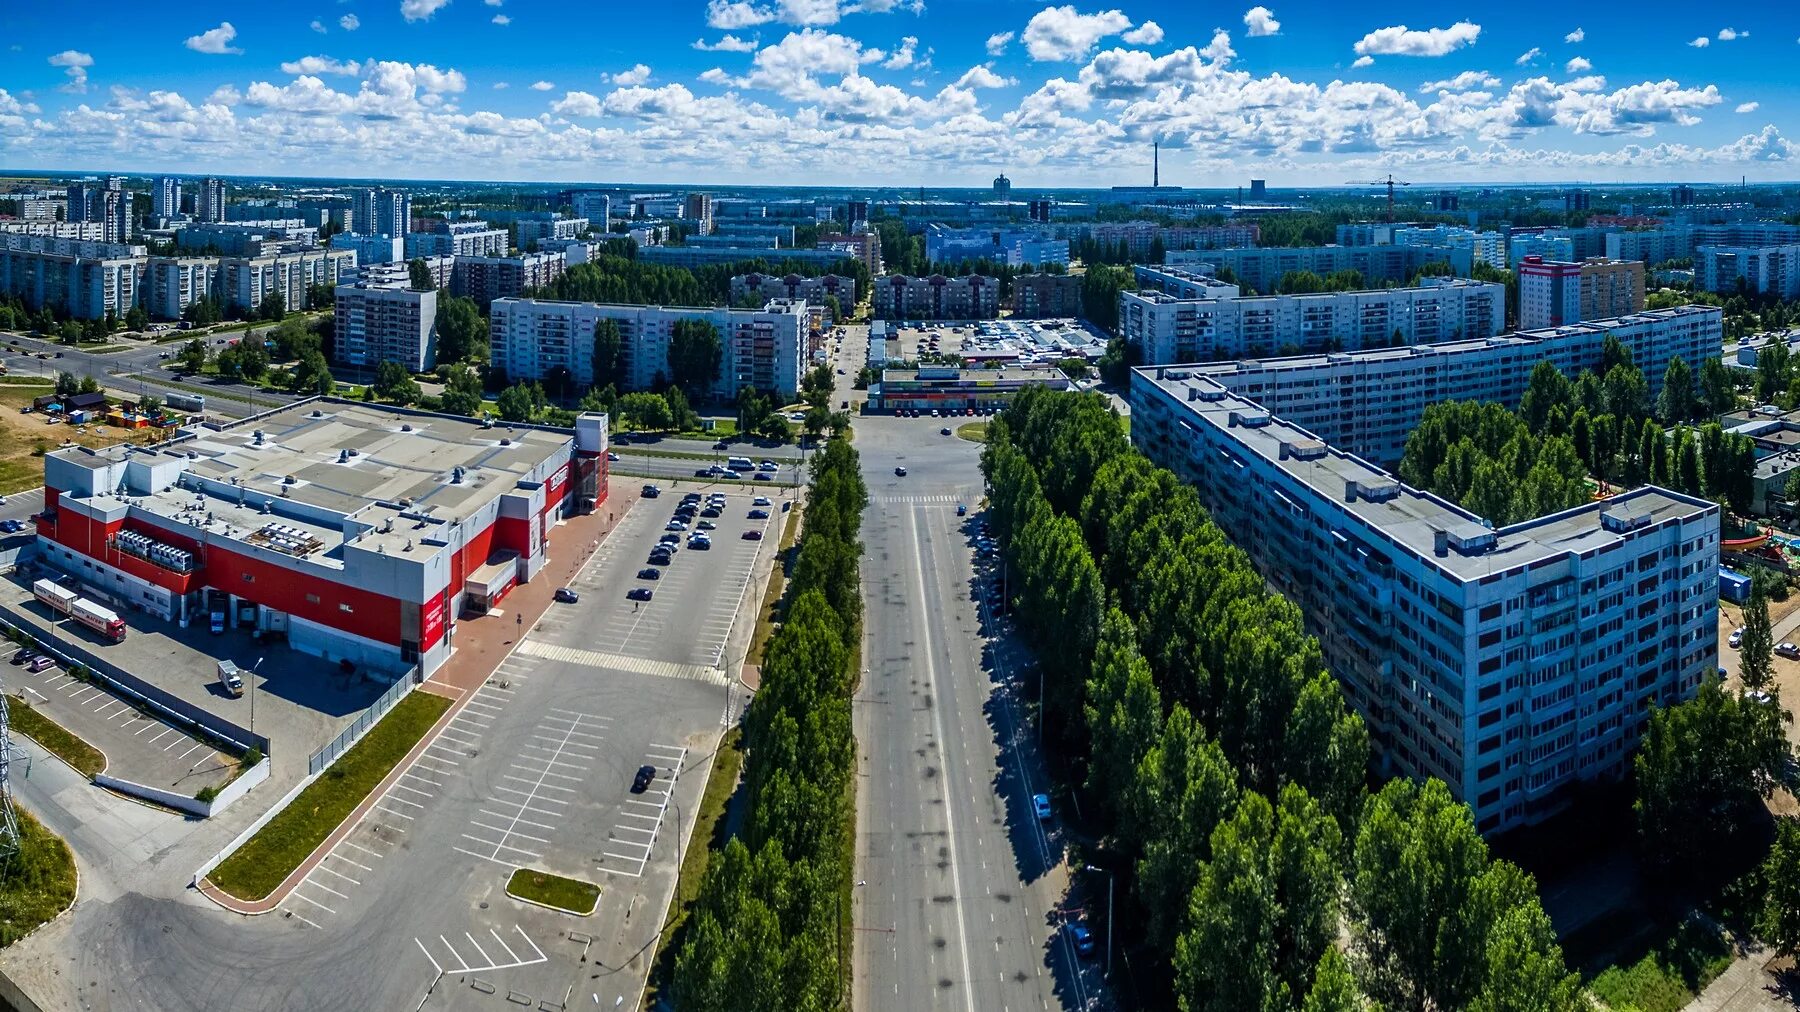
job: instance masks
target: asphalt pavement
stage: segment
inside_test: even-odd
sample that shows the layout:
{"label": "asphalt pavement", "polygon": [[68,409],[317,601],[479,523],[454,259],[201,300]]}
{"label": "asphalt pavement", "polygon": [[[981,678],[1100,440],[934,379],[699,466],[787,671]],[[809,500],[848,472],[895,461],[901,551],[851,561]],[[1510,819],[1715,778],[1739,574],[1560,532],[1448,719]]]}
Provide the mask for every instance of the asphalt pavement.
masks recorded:
{"label": "asphalt pavement", "polygon": [[[62,344],[11,332],[0,333],[0,358],[14,375],[42,375],[53,379],[60,372],[93,377],[111,391],[166,396],[170,393],[192,395],[199,392],[207,398],[207,412],[237,419],[293,401],[293,396],[201,377],[178,377],[166,367],[185,342],[171,341],[163,344],[122,338],[114,342],[125,346],[124,350],[99,354]],[[205,336],[215,349],[241,337],[240,331]],[[265,325],[252,331],[257,335],[266,334],[274,325]]]}

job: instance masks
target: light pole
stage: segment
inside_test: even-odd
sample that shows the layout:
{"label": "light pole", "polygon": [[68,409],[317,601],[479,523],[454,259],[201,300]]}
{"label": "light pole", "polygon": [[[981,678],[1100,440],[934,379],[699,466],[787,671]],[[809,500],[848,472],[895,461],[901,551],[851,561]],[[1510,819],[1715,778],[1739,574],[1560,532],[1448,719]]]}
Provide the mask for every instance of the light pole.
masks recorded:
{"label": "light pole", "polygon": [[1110,980],[1111,974],[1113,943],[1113,905],[1115,876],[1112,871],[1089,864],[1085,869],[1090,872],[1102,872],[1108,876],[1107,932],[1106,949],[1107,947],[1106,974]]}
{"label": "light pole", "polygon": [[257,672],[265,657],[259,657],[250,669],[249,686],[250,731],[254,737],[254,702],[256,694],[255,690],[256,684],[255,680]]}

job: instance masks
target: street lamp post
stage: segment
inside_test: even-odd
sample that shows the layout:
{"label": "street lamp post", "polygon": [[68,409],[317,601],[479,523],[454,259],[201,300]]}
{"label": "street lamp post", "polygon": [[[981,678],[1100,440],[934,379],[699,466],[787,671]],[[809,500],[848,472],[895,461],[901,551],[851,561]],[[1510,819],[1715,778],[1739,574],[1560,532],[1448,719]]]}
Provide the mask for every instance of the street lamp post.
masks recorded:
{"label": "street lamp post", "polygon": [[1110,980],[1112,967],[1113,939],[1113,906],[1115,877],[1112,871],[1088,864],[1086,870],[1092,872],[1104,872],[1108,877],[1107,932],[1106,949],[1107,947],[1106,974]]}
{"label": "street lamp post", "polygon": [[254,736],[254,703],[256,696],[256,674],[265,657],[259,657],[250,669],[249,688],[250,730]]}

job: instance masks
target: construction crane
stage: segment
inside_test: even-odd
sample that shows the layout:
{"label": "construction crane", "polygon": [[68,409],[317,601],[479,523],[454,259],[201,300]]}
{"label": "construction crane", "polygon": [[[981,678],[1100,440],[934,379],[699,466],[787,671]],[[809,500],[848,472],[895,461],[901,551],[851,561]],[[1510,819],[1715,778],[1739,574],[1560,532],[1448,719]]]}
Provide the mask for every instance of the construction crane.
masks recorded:
{"label": "construction crane", "polygon": [[1385,186],[1387,193],[1387,213],[1388,221],[1391,225],[1395,219],[1395,200],[1394,187],[1399,186],[1411,186],[1410,182],[1396,180],[1390,173],[1385,180],[1363,181],[1351,181],[1347,185],[1362,185]]}

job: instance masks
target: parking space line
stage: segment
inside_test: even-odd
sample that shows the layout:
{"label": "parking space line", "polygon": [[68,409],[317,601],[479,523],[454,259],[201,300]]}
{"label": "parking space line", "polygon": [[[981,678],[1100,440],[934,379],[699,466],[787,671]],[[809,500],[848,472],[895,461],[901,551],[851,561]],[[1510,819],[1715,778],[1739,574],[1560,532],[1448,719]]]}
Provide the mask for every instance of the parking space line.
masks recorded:
{"label": "parking space line", "polygon": [[437,972],[440,976],[445,972],[441,964],[439,964],[419,939],[415,937],[415,944],[417,944],[421,951],[432,964]]}
{"label": "parking space line", "polygon": [[[453,760],[441,759],[436,759],[435,761],[445,762],[449,765],[456,766],[461,764]],[[442,749],[442,746],[435,744],[428,746],[428,752],[432,749]],[[446,749],[445,751],[450,751]]]}
{"label": "parking space line", "polygon": [[309,898],[296,889],[289,894],[294,897],[335,915],[336,912],[323,904]]}
{"label": "parking space line", "polygon": [[[569,743],[569,747],[582,748],[593,752],[597,752],[597,747],[578,743]],[[520,749],[535,749],[541,751],[552,751],[541,746],[533,745],[521,745]],[[532,734],[532,738],[545,741],[558,741],[554,737]],[[594,756],[576,753],[572,753],[577,758],[591,758]]]}
{"label": "parking space line", "polygon": [[515,831],[509,831],[497,826],[493,826],[471,819],[470,824],[477,827],[507,834],[511,836],[526,839],[536,843],[548,844],[552,841],[548,839],[529,835]]}
{"label": "parking space line", "polygon": [[486,861],[500,865],[509,869],[513,869],[518,866],[513,862],[503,860],[488,854],[479,853],[457,846],[452,846],[454,851]]}
{"label": "parking space line", "polygon": [[402,783],[397,782],[393,785],[395,789],[404,790],[428,798],[437,797],[434,793],[414,788]]}
{"label": "parking space line", "polygon": [[[381,858],[385,856],[384,854],[349,840],[343,840],[344,845],[352,847],[377,858]],[[370,870],[366,866],[358,865],[358,867],[364,867],[366,870]]]}
{"label": "parking space line", "polygon": [[457,960],[460,965],[460,969],[465,971],[469,969],[468,964],[462,960],[461,956],[456,951],[452,945],[440,933],[439,940],[449,949],[451,953]]}
{"label": "parking space line", "polygon": [[[538,828],[547,829],[552,829],[557,828],[552,824],[541,823],[529,820],[517,819],[518,822]],[[492,812],[483,809],[477,811],[482,814],[499,819],[510,819],[515,817]],[[527,809],[535,812],[535,809]]]}
{"label": "parking space line", "polygon": [[616,814],[623,818],[646,819],[656,822],[660,820],[660,814],[646,814],[622,811]]}
{"label": "parking space line", "polygon": [[382,801],[393,801],[416,808],[423,809],[425,806],[419,803],[404,799],[393,797],[389,795],[384,795]]}
{"label": "parking space line", "polygon": [[419,775],[411,769],[402,773],[402,778],[409,778],[438,787],[444,787],[444,782],[435,780]]}
{"label": "parking space line", "polygon": [[321,926],[300,914],[285,907],[281,907],[284,913],[318,930],[324,930]]}
{"label": "parking space line", "polygon": [[[480,728],[486,729],[492,727],[491,721],[484,721],[468,715],[469,714],[460,714],[451,721],[453,725],[461,722],[465,722],[475,725]],[[479,734],[481,732],[471,732]]]}
{"label": "parking space line", "polygon": [[[133,735],[135,736],[140,736],[152,727],[158,726],[158,722],[147,722],[145,726]],[[154,742],[155,738],[150,740]]]}
{"label": "parking space line", "polygon": [[[414,817],[407,814],[389,809],[378,803],[375,808],[385,813],[397,816],[406,819],[410,821],[414,821]],[[387,800],[384,796],[383,801]]]}
{"label": "parking space line", "polygon": [[202,744],[204,743],[196,742],[189,748],[176,757],[178,761],[197,748],[206,747]]}
{"label": "parking space line", "polygon": [[469,932],[465,930],[465,937],[469,939],[472,944],[485,962],[492,964],[493,960],[488,955],[480,946]]}
{"label": "parking space line", "polygon": [[361,886],[361,882],[349,876],[334,870],[321,863],[316,869],[351,883],[352,885]]}
{"label": "parking space line", "polygon": [[[577,782],[583,782],[584,778],[574,776],[570,775],[544,771],[545,776]],[[516,763],[508,764],[513,768],[530,770],[536,768]]]}
{"label": "parking space line", "polygon": [[[611,852],[603,852],[604,856],[613,857],[623,860],[630,861],[642,861],[641,857],[624,855]],[[632,877],[639,877],[640,873],[630,872],[626,872],[622,871],[613,871],[612,873],[628,875]]]}
{"label": "parking space line", "polygon": [[523,796],[530,800],[562,805],[567,805],[568,802],[553,799],[537,797],[534,793],[503,786],[497,786],[493,789]]}
{"label": "parking space line", "polygon": [[302,885],[306,885],[326,892],[343,899],[349,899],[347,895],[337,891],[320,883],[312,881],[309,877],[302,882]]}
{"label": "parking space line", "polygon": [[517,955],[505,941],[494,929],[488,928],[489,932],[494,938],[497,943],[506,951],[508,956],[516,964],[519,960]]}
{"label": "parking space line", "polygon": [[[337,860],[358,868],[366,872],[374,872],[370,866],[365,865],[336,853],[335,850],[326,858]],[[349,841],[342,841],[350,846],[356,846]],[[358,849],[367,851],[367,848],[358,847]]]}

